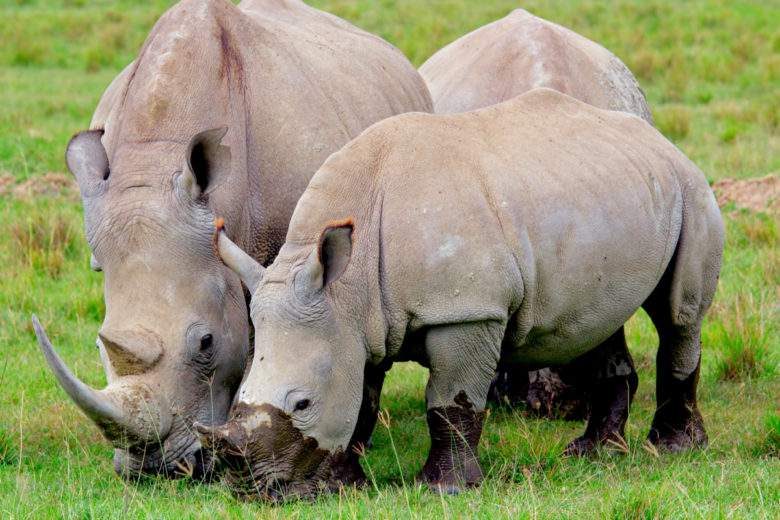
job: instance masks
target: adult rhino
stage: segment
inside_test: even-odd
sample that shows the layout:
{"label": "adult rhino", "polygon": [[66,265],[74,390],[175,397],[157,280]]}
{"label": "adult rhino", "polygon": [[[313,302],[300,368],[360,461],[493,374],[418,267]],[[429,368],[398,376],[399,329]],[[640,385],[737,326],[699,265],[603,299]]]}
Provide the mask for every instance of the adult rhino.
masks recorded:
{"label": "adult rhino", "polygon": [[[652,124],[652,118],[645,97],[634,76],[621,60],[602,46],[566,28],[533,15],[525,10],[517,9],[505,17],[467,34],[438,51],[419,69],[430,90],[436,113],[454,113],[474,110],[506,101],[534,88],[545,87],[553,89],[600,108],[632,113]],[[529,373],[500,364],[498,374],[490,395],[492,400],[503,402],[525,401],[539,414],[560,416],[577,419],[587,415],[590,407],[598,405],[599,396],[593,394],[593,377],[607,377],[614,372],[607,367],[614,364],[631,373],[632,388],[636,388],[638,381],[632,360],[622,336],[615,338],[611,349],[603,349],[565,367],[534,370]]]}
{"label": "adult rhino", "polygon": [[224,423],[250,354],[248,313],[240,280],[215,256],[212,235],[214,214],[224,217],[229,236],[262,264],[270,262],[281,246],[294,205],[314,172],[330,154],[374,122],[405,111],[431,111],[431,100],[421,77],[401,53],[385,41],[296,0],[247,0],[236,6],[226,0],[185,0],[172,7],[155,25],[136,59],[109,86],[96,110],[89,130],[76,135],[67,146],[66,160],[79,185],[84,207],[86,236],[93,254],[92,266],[104,272],[106,313],[97,342],[109,385],[99,392],[80,382],[59,359],[37,321],[36,330],[45,356],[63,388],[115,447],[114,467],[122,475],[207,473],[212,463],[191,428],[193,421]]}
{"label": "adult rhino", "polygon": [[[326,485],[345,455],[373,426],[378,377],[373,376],[397,360],[416,360],[431,370],[426,392],[428,422],[432,444],[421,477],[432,486],[448,490],[478,483],[482,477],[477,454],[487,392],[503,346],[516,361],[563,364],[612,340],[639,306],[647,311],[659,332],[657,407],[649,438],[654,444],[674,450],[706,444],[707,436],[696,402],[702,318],[715,293],[723,246],[723,226],[716,201],[702,172],[651,126],[633,115],[601,110],[549,89],[537,89],[498,106],[458,115],[406,114],[378,123],[329,158],[313,178],[295,209],[284,246],[271,266],[264,269],[221,233],[217,236],[220,255],[253,290],[251,313],[255,328],[256,354],[229,422],[216,428],[196,425],[204,441],[212,444],[231,469],[228,480],[242,493],[310,496]],[[628,410],[617,381],[604,408],[593,411],[586,433],[574,442],[592,446],[621,437]]]}
{"label": "adult rhino", "polygon": [[518,8],[505,17],[480,28],[462,37],[436,52],[418,69],[429,87],[436,113],[453,113],[469,111],[500,103],[535,88],[551,88],[600,108],[632,113],[652,124],[652,118],[645,97],[634,76],[622,61],[602,46],[564,27],[533,15]]}

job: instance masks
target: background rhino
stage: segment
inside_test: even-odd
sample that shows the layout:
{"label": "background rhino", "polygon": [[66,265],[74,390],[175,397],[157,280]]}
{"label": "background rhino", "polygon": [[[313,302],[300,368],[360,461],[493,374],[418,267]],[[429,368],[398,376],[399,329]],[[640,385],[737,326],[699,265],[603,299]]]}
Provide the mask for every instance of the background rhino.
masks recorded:
{"label": "background rhino", "polygon": [[[600,45],[566,28],[535,16],[525,10],[517,9],[505,17],[465,35],[440,50],[424,63],[419,69],[430,90],[436,113],[453,113],[469,111],[500,103],[535,88],[544,87],[553,89],[600,108],[632,113],[652,124],[652,117],[644,95],[632,73],[619,58]],[[625,366],[636,380],[633,363],[623,337],[615,338],[613,351],[601,350],[565,367],[534,370],[528,373],[516,367],[504,367],[508,360],[502,360],[490,396],[492,400],[503,402],[525,401],[538,413],[576,419],[587,416],[593,376],[608,377],[612,372],[608,365]]]}
{"label": "background rhino", "polygon": [[[231,421],[218,428],[197,427],[232,467],[230,480],[241,492],[310,495],[319,490],[317,480],[343,474],[337,467],[373,426],[376,405],[365,397],[378,390],[376,374],[396,360],[416,360],[430,369],[426,398],[432,446],[421,475],[430,485],[450,489],[478,483],[482,477],[477,454],[487,392],[503,346],[516,362],[565,363],[610,342],[640,305],[647,310],[659,332],[657,407],[650,434],[652,443],[674,450],[706,444],[706,433],[696,403],[701,321],[715,293],[723,246],[723,227],[716,201],[701,171],[651,126],[633,115],[601,110],[549,89],[538,89],[495,107],[458,115],[409,114],[378,123],[328,159],[313,179],[296,207],[285,244],[273,264],[264,270],[222,234],[218,237],[221,257],[254,289],[251,312],[256,328],[256,354]],[[586,433],[572,444],[586,448],[622,438],[630,390],[627,376],[612,378],[599,387],[605,406],[594,409]]]}
{"label": "background rhino", "polygon": [[209,470],[210,459],[191,430],[192,421],[223,423],[250,353],[247,309],[240,281],[214,255],[212,240],[214,213],[224,217],[228,234],[262,264],[271,261],[282,243],[293,207],[312,175],[328,155],[375,121],[406,111],[431,111],[430,96],[420,76],[398,50],[379,38],[296,0],[246,0],[237,7],[226,0],[186,0],[173,7],[156,23],[135,60],[109,86],[95,112],[90,130],[74,137],[67,148],[67,164],[79,183],[84,209],[86,235],[93,254],[92,266],[104,271],[106,314],[97,342],[110,385],[98,392],[79,382],[56,355],[37,322],[35,327],[48,361],[64,389],[115,445],[115,468],[123,474],[188,472],[198,474]]}
{"label": "background rhino", "polygon": [[502,102],[535,88],[551,88],[600,108],[633,113],[652,124],[652,118],[644,95],[635,77],[622,61],[602,46],[566,28],[533,15],[525,10],[516,9],[504,18],[482,27],[454,41],[431,56],[419,69],[429,88],[436,113],[454,113],[474,110]]}

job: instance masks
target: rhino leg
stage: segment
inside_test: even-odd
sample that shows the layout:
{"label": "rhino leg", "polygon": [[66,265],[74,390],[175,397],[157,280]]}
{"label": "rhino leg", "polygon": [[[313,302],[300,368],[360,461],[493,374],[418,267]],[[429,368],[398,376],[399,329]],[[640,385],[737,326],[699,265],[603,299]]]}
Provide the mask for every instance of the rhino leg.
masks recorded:
{"label": "rhino leg", "polygon": [[528,394],[530,382],[529,373],[528,369],[524,366],[501,361],[499,364],[496,375],[491,383],[487,399],[489,403],[497,405],[515,406],[526,402]]}
{"label": "rhino leg", "polygon": [[[656,398],[657,407],[648,438],[654,445],[674,452],[707,445],[708,441],[703,419],[698,409],[696,391],[699,377],[701,358],[701,328],[704,315],[711,304],[716,290],[723,248],[723,228],[720,216],[709,194],[709,211],[691,212],[683,214],[682,230],[676,250],[660,282],[643,306],[655,325],[659,336],[659,347],[656,360],[657,370]],[[707,204],[699,199],[687,207],[705,209]]]}
{"label": "rhino leg", "polygon": [[333,471],[332,478],[334,485],[354,485],[361,486],[366,483],[366,477],[359,462],[360,455],[370,446],[372,434],[376,424],[379,408],[381,392],[388,366],[380,366],[366,365],[364,373],[364,380],[363,397],[355,430],[346,452],[333,462]]}
{"label": "rhino leg", "polygon": [[570,443],[565,452],[570,455],[584,455],[590,453],[599,446],[611,443],[617,447],[625,447],[624,432],[625,424],[628,417],[630,406],[638,385],[638,379],[631,356],[625,342],[624,328],[622,327],[592,352],[577,359],[574,365],[579,367],[587,374],[593,375],[590,397],[590,415],[585,433]]}
{"label": "rhino leg", "polygon": [[425,345],[430,374],[426,391],[427,419],[431,440],[431,447],[420,477],[434,491],[456,494],[463,488],[476,486],[483,480],[483,473],[479,463],[478,446],[485,416],[484,408],[489,387],[498,363],[504,325],[497,322],[483,322],[434,327],[427,333]]}
{"label": "rhino leg", "polygon": [[704,425],[703,419],[697,405],[696,388],[698,383],[700,367],[700,362],[694,371],[685,379],[681,381],[667,376],[662,379],[660,368],[656,387],[657,399],[657,408],[648,437],[651,443],[672,452],[678,452],[689,448],[706,447],[708,443],[708,438]]}
{"label": "rhino leg", "polygon": [[[657,407],[648,437],[649,441],[655,445],[673,452],[696,447],[706,447],[708,439],[703,420],[697,404],[697,386],[699,378],[701,356],[700,333],[700,321],[693,326],[685,326],[675,325],[670,318],[672,314],[667,306],[652,299],[645,306],[659,334],[659,348],[656,359],[657,371],[656,393]],[[680,366],[685,364],[678,359],[681,354],[695,359],[695,368],[688,374],[681,374]],[[666,299],[658,299],[662,302]]]}
{"label": "rhino leg", "polygon": [[591,393],[592,381],[583,377],[581,365],[575,360],[562,367],[550,367],[529,372],[529,386],[527,396],[527,404],[533,412],[540,417],[570,420],[583,420],[588,418]]}
{"label": "rhino leg", "polygon": [[496,375],[491,385],[488,396],[488,402],[495,405],[511,406],[526,405],[530,412],[540,417],[570,420],[582,420],[587,418],[589,413],[589,400],[590,380],[585,385],[580,381],[579,368],[576,361],[564,367],[549,367],[537,370],[529,370],[528,366],[501,361]]}

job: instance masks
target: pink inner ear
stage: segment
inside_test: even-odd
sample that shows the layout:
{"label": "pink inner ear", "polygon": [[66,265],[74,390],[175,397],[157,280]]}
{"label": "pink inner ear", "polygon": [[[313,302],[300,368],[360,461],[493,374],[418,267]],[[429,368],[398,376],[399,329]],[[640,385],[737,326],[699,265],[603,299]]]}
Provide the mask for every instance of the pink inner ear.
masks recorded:
{"label": "pink inner ear", "polygon": [[318,256],[322,261],[322,247],[326,236],[329,231],[340,228],[345,228],[347,227],[351,229],[352,233],[354,233],[355,224],[354,223],[354,218],[350,216],[343,219],[330,221],[326,225],[326,226],[321,233],[318,243]]}
{"label": "pink inner ear", "polygon": [[318,258],[323,270],[322,274],[323,276],[322,282],[323,286],[339,278],[346,269],[351,258],[351,253],[352,245],[351,241],[354,230],[354,221],[352,217],[341,220],[330,222],[323,231],[320,237],[318,247]]}

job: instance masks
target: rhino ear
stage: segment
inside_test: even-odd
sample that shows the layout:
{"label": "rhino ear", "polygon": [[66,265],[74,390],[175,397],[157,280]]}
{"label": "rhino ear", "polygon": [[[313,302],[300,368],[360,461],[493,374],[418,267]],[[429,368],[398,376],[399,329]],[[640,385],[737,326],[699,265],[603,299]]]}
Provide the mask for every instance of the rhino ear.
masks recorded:
{"label": "rhino ear", "polygon": [[352,253],[352,239],[354,224],[352,217],[343,220],[330,223],[321,233],[317,248],[309,258],[303,272],[305,276],[303,280],[309,293],[319,291],[329,284],[339,279],[346,269],[350,261]]}
{"label": "rhino ear", "polygon": [[261,264],[255,260],[228,238],[224,230],[224,219],[218,218],[215,223],[215,247],[223,263],[226,265],[238,275],[251,294],[253,295],[262,277],[265,270]]}
{"label": "rhino ear", "polygon": [[66,150],[65,158],[68,167],[78,183],[83,194],[96,183],[108,179],[110,174],[109,163],[106,152],[101,141],[104,131],[100,129],[80,132],[71,138]]}
{"label": "rhino ear", "polygon": [[194,199],[198,199],[209,189],[219,184],[226,173],[230,171],[230,161],[231,157],[229,148],[220,144],[228,130],[226,126],[197,133],[190,141],[185,154],[183,171],[180,182],[183,189]]}

